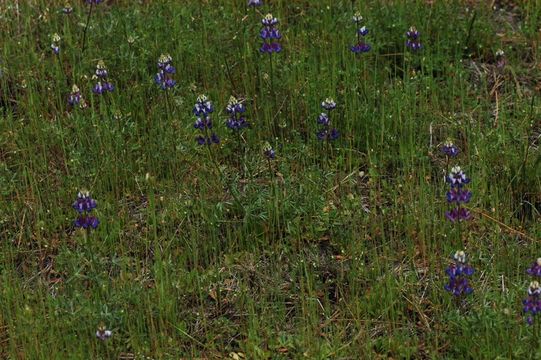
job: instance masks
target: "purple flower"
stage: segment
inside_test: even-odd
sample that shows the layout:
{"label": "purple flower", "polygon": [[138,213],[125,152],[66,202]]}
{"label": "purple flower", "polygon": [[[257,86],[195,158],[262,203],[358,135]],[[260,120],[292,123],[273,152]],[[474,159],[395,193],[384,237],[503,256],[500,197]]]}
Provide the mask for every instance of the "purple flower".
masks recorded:
{"label": "purple flower", "polygon": [[249,122],[246,119],[242,114],[246,111],[246,109],[243,103],[235,98],[236,97],[231,96],[228,103],[226,107],[226,112],[230,115],[226,121],[226,125],[229,129],[237,131],[246,128],[250,126]]}
{"label": "purple flower", "polygon": [[471,192],[465,189],[459,188],[451,188],[447,193],[447,199],[448,203],[452,203],[455,202],[458,204],[463,203],[467,203],[470,201],[472,194]]}
{"label": "purple flower", "polygon": [[536,281],[532,281],[529,286],[527,293],[528,293],[528,297],[523,301],[523,311],[525,315],[528,315],[526,321],[528,325],[533,325],[535,316],[541,311],[541,301],[540,297],[541,293],[541,289],[539,283]]}
{"label": "purple flower", "polygon": [[338,130],[334,128],[330,129],[325,128],[325,129],[320,130],[316,133],[317,139],[323,141],[323,140],[330,141],[335,140],[340,137],[339,136],[340,134]]}
{"label": "purple flower", "polygon": [[277,40],[280,40],[282,36],[278,29],[275,27],[278,23],[278,19],[276,19],[273,15],[269,13],[262,20],[263,27],[260,32],[260,36],[263,41],[263,43],[260,49],[261,53],[267,53],[271,55],[276,52],[280,52],[282,50],[282,46],[280,44]]}
{"label": "purple flower", "polygon": [[93,92],[98,95],[108,92],[112,92],[114,89],[113,83],[106,81],[108,74],[107,68],[102,60],[100,60],[97,65],[94,78],[98,78],[98,81],[93,88]]}
{"label": "purple flower", "polygon": [[243,103],[237,100],[235,97],[231,96],[226,107],[226,110],[228,114],[232,115],[244,113],[246,109]]}
{"label": "purple flower", "polygon": [[268,142],[266,142],[263,147],[263,153],[268,160],[274,160],[275,158],[275,151],[272,147]]}
{"label": "purple flower", "polygon": [[93,5],[97,5],[101,3],[104,0],[85,0],[87,4]]}
{"label": "purple flower", "polygon": [[212,129],[212,122],[210,116],[203,117],[205,118],[198,117],[194,124],[194,128],[199,130]]}
{"label": "purple flower", "polygon": [[371,50],[371,46],[369,44],[363,43],[362,42],[350,47],[350,49],[353,53],[357,54],[369,52]]}
{"label": "purple flower", "polygon": [[256,7],[263,5],[263,1],[261,0],[248,0],[247,5],[247,6],[251,6]]}
{"label": "purple flower", "polygon": [[68,104],[73,107],[79,105],[83,105],[84,101],[80,92],[79,88],[75,85],[72,86],[72,92],[69,94],[68,99]]}
{"label": "purple flower", "polygon": [[452,222],[454,223],[455,222],[466,221],[471,219],[471,215],[470,211],[465,208],[461,207],[456,207],[445,213],[446,218]]}
{"label": "purple flower", "polygon": [[156,84],[159,85],[162,90],[172,89],[176,84],[176,80],[172,79],[172,75],[177,71],[172,64],[172,57],[168,54],[163,54],[159,57],[157,65],[159,70],[154,79]]}
{"label": "purple flower", "polygon": [[336,108],[336,104],[334,100],[331,98],[326,98],[321,104],[322,108],[323,108],[328,111],[334,110]]}
{"label": "purple flower", "polygon": [[362,36],[366,36],[367,35],[369,31],[366,27],[367,26],[362,26],[364,27],[359,28],[357,32],[358,32],[358,34]]}
{"label": "purple flower", "polygon": [[99,60],[97,64],[95,74],[98,78],[103,79],[107,78],[108,76],[108,72],[104,62],[102,61],[104,60]]}
{"label": "purple flower", "polygon": [[93,92],[96,94],[100,95],[106,92],[111,92],[114,90],[114,86],[111,83],[107,82],[101,83],[103,82],[99,81],[98,82],[93,88]]}
{"label": "purple flower", "polygon": [[52,35],[52,42],[50,46],[54,54],[57,55],[60,53],[60,46],[59,44],[61,39],[59,35],[56,33]]}
{"label": "purple flower", "polygon": [[219,144],[220,140],[218,136],[212,131],[213,126],[210,114],[213,112],[213,106],[210,100],[204,95],[200,95],[197,99],[192,112],[196,116],[196,120],[194,124],[194,128],[200,131],[200,134],[196,136],[196,142],[200,145],[204,145]]}
{"label": "purple flower", "polygon": [[205,117],[214,111],[213,105],[212,104],[205,95],[200,95],[197,99],[196,103],[194,106],[193,110],[193,114],[198,117],[202,117],[201,116]]}
{"label": "purple flower", "polygon": [[199,145],[204,145],[219,144],[220,142],[220,140],[218,136],[214,133],[213,132],[210,136],[206,136],[200,135],[196,137],[196,140]]}
{"label": "purple flower", "polygon": [[353,16],[353,20],[358,28],[357,31],[357,43],[349,48],[353,53],[358,54],[369,52],[371,50],[371,46],[365,42],[364,37],[370,32],[366,26],[359,27],[364,18],[358,12]]}
{"label": "purple flower", "polygon": [[161,54],[159,58],[158,59],[157,65],[159,69],[165,69],[165,67],[172,64],[172,58],[170,54]]}
{"label": "purple flower", "polygon": [[97,202],[93,199],[91,197],[88,191],[80,191],[77,196],[77,197],[76,201],[72,204],[73,209],[77,211],[80,214],[87,212],[90,212],[97,207]]}
{"label": "purple flower", "polygon": [[272,149],[268,149],[270,150],[265,151],[265,155],[266,155],[268,159],[275,159],[275,151]]}
{"label": "purple flower", "polygon": [[80,191],[77,196],[76,201],[72,204],[72,208],[77,211],[78,215],[77,219],[74,222],[74,226],[79,228],[90,229],[96,229],[99,224],[99,220],[94,216],[90,215],[93,210],[97,207],[97,203],[90,195],[89,191]]}
{"label": "purple flower", "polygon": [[466,259],[466,255],[464,251],[457,251],[453,256],[453,262],[445,271],[449,278],[449,282],[443,287],[448,291],[455,296],[467,295],[473,292],[473,290],[469,283],[468,278],[475,272],[473,268],[467,264]]}
{"label": "purple flower", "polygon": [[420,34],[414,26],[411,26],[407,32],[406,33],[407,40],[405,45],[413,51],[417,51],[421,49],[422,45],[419,38]]}
{"label": "purple flower", "polygon": [[328,114],[324,113],[321,113],[318,117],[318,121],[317,121],[319,125],[328,126],[330,125],[330,122]]}
{"label": "purple flower", "polygon": [[470,182],[470,180],[466,175],[461,169],[459,166],[454,166],[449,174],[446,179],[449,184],[450,184],[451,188],[457,187],[462,188],[462,187]]}
{"label": "purple flower", "polygon": [[445,144],[441,147],[441,151],[447,156],[451,158],[455,158],[458,154],[459,153],[459,149],[457,147],[452,141],[449,140],[444,143]]}
{"label": "purple flower", "polygon": [[[331,128],[331,122],[330,117],[328,113],[322,113],[318,116],[317,123],[322,126],[316,133],[318,140],[324,141],[330,141],[335,140],[340,136],[339,131],[335,128]],[[321,107],[330,113],[330,112],[336,108],[336,102],[331,98],[327,98],[321,103]]]}
{"label": "purple flower", "polygon": [[96,217],[92,216],[80,215],[74,222],[74,226],[79,228],[88,229],[90,228],[95,229],[99,226],[99,221]]}
{"label": "purple flower", "polygon": [[541,258],[538,258],[531,266],[531,267],[527,269],[527,273],[532,276],[541,277]]}

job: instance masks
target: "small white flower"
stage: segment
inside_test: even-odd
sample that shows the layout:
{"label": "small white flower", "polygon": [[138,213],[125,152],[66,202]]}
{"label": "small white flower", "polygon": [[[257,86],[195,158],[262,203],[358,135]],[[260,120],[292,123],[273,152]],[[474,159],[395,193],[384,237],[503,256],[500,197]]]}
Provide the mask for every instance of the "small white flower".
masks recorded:
{"label": "small white flower", "polygon": [[461,263],[465,263],[466,261],[466,255],[464,251],[460,250],[456,252],[453,257],[457,262]]}
{"label": "small white flower", "polygon": [[354,22],[358,23],[362,21],[363,21],[363,17],[361,16],[360,12],[356,12],[353,16],[352,18]]}
{"label": "small white flower", "polygon": [[96,337],[102,341],[104,341],[108,339],[112,336],[112,332],[111,330],[107,330],[105,326],[103,325],[101,325],[96,332]]}

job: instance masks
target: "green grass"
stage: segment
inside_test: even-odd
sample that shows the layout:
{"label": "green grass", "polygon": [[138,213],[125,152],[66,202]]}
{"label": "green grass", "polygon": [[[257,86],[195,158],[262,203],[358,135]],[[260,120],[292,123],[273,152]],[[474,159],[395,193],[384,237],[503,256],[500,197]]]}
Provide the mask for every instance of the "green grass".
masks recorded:
{"label": "green grass", "polygon": [[[220,358],[244,355],[249,359],[470,358],[533,358],[539,356],[539,328],[525,326],[521,303],[530,279],[524,270],[540,255],[541,223],[541,122],[540,1],[524,1],[495,10],[486,1],[425,1],[267,0],[264,8],[245,9],[245,0],[110,1],[93,8],[85,53],[81,53],[81,41],[88,10],[82,1],[74,1],[74,14],[62,15],[63,1],[4,1],[0,10],[0,359]],[[471,178],[473,220],[456,227],[445,220],[445,159],[438,147],[449,137],[462,149],[457,160]],[[476,271],[471,281],[475,292],[459,304],[443,288],[450,254],[464,247]],[[192,106],[200,93],[206,93],[215,104],[214,125],[223,142],[209,153],[194,142]],[[98,203],[99,229],[87,235],[71,226],[77,214],[70,206],[80,188],[89,189]],[[258,52],[261,13],[270,11],[280,19],[284,50],[271,60]],[[332,96],[339,105],[331,115],[342,136],[329,147],[315,139],[320,102]],[[253,123],[240,141],[225,128],[225,106],[231,94],[246,100],[247,118]],[[152,82],[160,53],[172,54],[178,87],[165,93]],[[370,31],[371,52],[357,57],[348,50],[356,38],[351,16],[360,10]],[[92,75],[99,59],[104,60],[116,90],[103,98],[92,94]],[[424,49],[416,55],[406,50],[404,32],[413,24],[420,30]],[[66,96],[77,83],[89,105],[88,109],[68,109]],[[267,140],[278,153],[270,168],[260,149]],[[114,332],[112,338],[102,343],[94,335],[101,322]],[[53,56],[50,46],[52,33],[61,35],[61,56]],[[494,54],[499,47],[506,52],[507,66],[496,70]]]}

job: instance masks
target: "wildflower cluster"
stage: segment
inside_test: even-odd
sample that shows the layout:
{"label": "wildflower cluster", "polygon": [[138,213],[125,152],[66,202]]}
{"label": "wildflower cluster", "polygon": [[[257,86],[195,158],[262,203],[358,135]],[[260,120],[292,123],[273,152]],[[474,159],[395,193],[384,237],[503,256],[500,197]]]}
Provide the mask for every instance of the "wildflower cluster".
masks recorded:
{"label": "wildflower cluster", "polygon": [[473,292],[473,290],[469,283],[468,277],[472,276],[474,272],[474,268],[467,264],[465,251],[457,251],[453,256],[453,262],[445,271],[449,278],[449,282],[443,287],[448,291],[455,296],[467,295]]}
{"label": "wildflower cluster", "polygon": [[176,71],[175,67],[172,64],[172,57],[168,54],[163,54],[159,57],[157,65],[158,67],[158,72],[155,76],[155,83],[163,90],[171,89],[176,85],[176,81],[171,77]]}
{"label": "wildflower cluster", "polygon": [[72,205],[73,209],[78,212],[78,216],[74,223],[75,227],[87,229],[95,229],[99,226],[99,221],[96,217],[91,215],[92,210],[96,208],[97,204],[95,200],[91,197],[89,191],[80,191],[77,196],[76,201]]}
{"label": "wildflower cluster", "polygon": [[263,43],[260,49],[261,53],[267,53],[271,55],[275,52],[281,52],[282,48],[281,44],[277,40],[281,40],[281,35],[279,31],[276,27],[279,21],[273,15],[269,13],[262,20],[263,27],[260,33]]}
{"label": "wildflower cluster", "polygon": [[422,45],[419,38],[420,34],[418,30],[413,26],[412,25],[406,33],[407,40],[405,45],[413,51],[417,51],[421,49]]}
{"label": "wildflower cluster", "polygon": [[55,32],[52,36],[52,42],[50,46],[54,54],[57,55],[60,53],[60,40],[61,40],[60,36],[56,33]]}
{"label": "wildflower cluster", "polygon": [[322,112],[318,117],[317,123],[321,126],[320,130],[316,133],[318,140],[325,140],[329,141],[337,139],[339,137],[339,133],[337,129],[332,127],[331,124],[330,115],[329,117],[330,112],[336,108],[336,104],[332,98],[327,98],[320,106],[328,112]]}
{"label": "wildflower cluster", "polygon": [[205,95],[199,95],[197,99],[193,109],[193,113],[197,118],[194,124],[194,128],[199,130],[202,133],[196,137],[196,140],[199,145],[205,145],[218,144],[220,141],[218,136],[213,132],[212,127],[212,122],[210,114],[214,111],[213,105],[212,104]]}
{"label": "wildflower cluster", "polygon": [[226,107],[226,112],[230,115],[226,121],[226,125],[230,130],[238,131],[250,126],[249,122],[246,119],[242,114],[246,111],[246,109],[243,103],[237,99],[235,97],[231,96],[228,103]]}
{"label": "wildflower cluster", "polygon": [[247,4],[248,6],[257,7],[263,5],[263,1],[261,0],[248,0]]}
{"label": "wildflower cluster", "polygon": [[461,205],[470,201],[472,193],[463,187],[470,182],[470,180],[459,166],[454,166],[445,180],[450,184],[450,189],[447,193],[447,200],[449,204],[456,204],[451,210],[446,212],[446,217],[452,222],[468,220],[471,218],[471,212]]}
{"label": "wildflower cluster", "polygon": [[353,53],[358,54],[369,52],[371,49],[370,45],[364,41],[364,37],[368,34],[369,30],[364,26],[360,27],[363,20],[362,16],[357,11],[353,17],[353,21],[356,25],[357,29],[357,43],[349,48]]}
{"label": "wildflower cluster", "polygon": [[93,88],[93,93],[100,95],[106,92],[111,92],[115,89],[111,82],[107,81],[108,73],[107,69],[103,61],[101,59],[97,65],[95,73],[95,78],[99,80]]}

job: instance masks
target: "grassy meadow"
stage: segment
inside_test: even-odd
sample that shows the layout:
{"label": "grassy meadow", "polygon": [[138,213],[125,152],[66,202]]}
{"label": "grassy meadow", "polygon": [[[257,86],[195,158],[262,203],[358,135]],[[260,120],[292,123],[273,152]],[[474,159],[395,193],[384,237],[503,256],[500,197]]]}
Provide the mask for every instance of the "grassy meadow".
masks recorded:
{"label": "grassy meadow", "polygon": [[[541,1],[407,0],[264,0],[261,6],[247,6],[246,0],[106,0],[96,5],[72,0],[72,11],[64,11],[65,1],[49,0],[0,0],[0,359],[510,359],[541,358],[541,318],[528,326],[522,303],[533,277],[526,272],[541,254]],[[446,174],[458,164],[470,179],[471,200],[463,205],[471,214],[470,221],[449,222]],[[456,250],[464,250],[475,273],[469,277],[472,294],[454,296],[443,287],[450,281],[446,271]],[[220,144],[198,145],[193,108],[200,94],[205,94],[214,106],[212,130],[220,139]],[[98,206],[90,213],[100,221],[96,229],[75,227],[78,212],[71,207],[81,189],[87,189]],[[261,20],[268,12],[279,20],[281,52],[261,53]],[[320,105],[329,97],[337,103],[329,115],[340,136],[336,140],[318,140]],[[232,95],[242,102],[249,126],[239,131],[228,129],[226,105]],[[163,91],[155,81],[160,54],[170,54],[176,72],[165,75],[177,84]],[[113,92],[94,93],[96,65],[103,60]],[[358,11],[369,33],[361,37],[372,49],[354,54],[358,26],[351,19]],[[409,26],[416,26],[422,47],[418,52],[405,45]],[[460,150],[457,157],[446,156],[441,150],[449,139]],[[75,84],[84,100],[71,106]],[[95,332],[111,330],[110,338],[101,341]]]}

